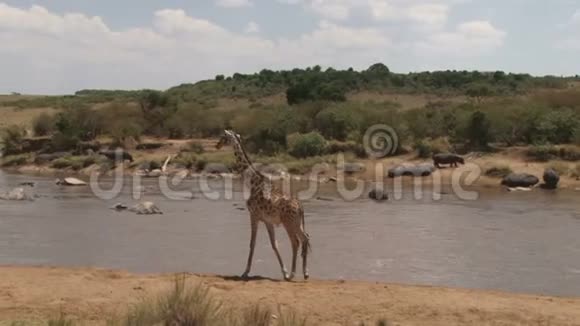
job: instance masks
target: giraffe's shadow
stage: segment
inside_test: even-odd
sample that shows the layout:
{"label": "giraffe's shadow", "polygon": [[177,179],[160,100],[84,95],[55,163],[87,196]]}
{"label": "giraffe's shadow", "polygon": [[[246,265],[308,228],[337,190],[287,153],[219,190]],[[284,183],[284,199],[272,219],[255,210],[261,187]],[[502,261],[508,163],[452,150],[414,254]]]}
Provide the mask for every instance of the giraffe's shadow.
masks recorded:
{"label": "giraffe's shadow", "polygon": [[216,276],[226,281],[241,282],[263,281],[277,282],[277,283],[281,282],[285,282],[284,280],[276,279],[257,275],[255,276],[242,277],[237,275],[229,276],[221,275]]}

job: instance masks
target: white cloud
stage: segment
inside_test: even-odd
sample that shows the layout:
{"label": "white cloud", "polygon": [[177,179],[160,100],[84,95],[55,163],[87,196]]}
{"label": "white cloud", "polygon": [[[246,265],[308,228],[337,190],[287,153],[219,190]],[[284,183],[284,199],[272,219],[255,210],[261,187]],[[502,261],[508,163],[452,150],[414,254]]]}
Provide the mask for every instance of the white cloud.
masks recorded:
{"label": "white cloud", "polygon": [[376,21],[408,21],[422,25],[441,26],[446,23],[450,6],[465,2],[470,0],[301,0],[276,0],[280,2],[296,4],[301,4],[311,12],[313,12],[324,18],[341,21],[347,20],[352,17],[354,13],[359,13],[374,19]]}
{"label": "white cloud", "polygon": [[256,33],[260,32],[260,26],[255,22],[252,21],[248,23],[244,30],[245,33]]}
{"label": "white cloud", "polygon": [[293,5],[295,4],[302,3],[302,0],[275,0],[280,3]]}
{"label": "white cloud", "polygon": [[555,42],[555,46],[559,49],[566,50],[573,50],[575,51],[580,50],[580,8],[574,12],[574,13],[569,20],[565,23],[559,26],[562,29],[561,34],[566,35]]}
{"label": "white cloud", "polygon": [[[69,92],[84,88],[166,88],[181,83],[211,78],[217,74],[231,74],[235,72],[252,72],[265,68],[277,69],[309,66],[317,64],[346,68],[350,66],[364,68],[376,62],[388,63],[393,53],[416,49],[433,53],[468,53],[475,55],[498,48],[502,44],[505,33],[486,22],[470,22],[459,25],[454,31],[446,32],[436,29],[434,33],[410,41],[380,26],[355,27],[329,19],[323,20],[312,30],[292,38],[267,38],[259,34],[260,26],[251,21],[242,32],[232,31],[209,20],[192,16],[180,9],[165,9],[154,12],[150,24],[124,29],[112,29],[99,17],[76,13],[57,14],[38,6],[22,9],[0,3],[0,44],[10,44],[0,48],[0,92],[10,91],[52,93]],[[431,24],[441,24],[444,10],[431,14],[415,0],[411,0],[408,10],[410,20],[424,17]],[[386,20],[388,7],[383,7],[382,17]],[[342,0],[346,5],[351,0]]]}
{"label": "white cloud", "polygon": [[236,8],[253,6],[253,3],[249,0],[216,0],[216,4],[221,7],[228,8]]}
{"label": "white cloud", "polygon": [[457,26],[456,30],[452,32],[442,32],[431,35],[424,41],[417,43],[416,48],[420,53],[427,54],[442,54],[454,56],[469,56],[490,53],[503,45],[506,34],[505,32],[495,27],[489,21],[473,21],[463,23]]}
{"label": "white cloud", "polygon": [[574,24],[580,24],[580,9],[578,9],[573,15],[571,19],[571,22]]}

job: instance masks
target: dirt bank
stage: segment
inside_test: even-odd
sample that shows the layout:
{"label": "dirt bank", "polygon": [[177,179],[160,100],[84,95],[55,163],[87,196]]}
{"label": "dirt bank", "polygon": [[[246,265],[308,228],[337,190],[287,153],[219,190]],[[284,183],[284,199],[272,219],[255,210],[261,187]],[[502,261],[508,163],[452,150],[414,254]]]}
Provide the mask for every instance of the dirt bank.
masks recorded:
{"label": "dirt bank", "polygon": [[[192,275],[188,277],[192,281],[200,281],[209,286],[217,296],[236,307],[242,308],[258,302],[274,306],[278,304],[293,308],[303,315],[308,317],[312,325],[353,325],[357,322],[374,320],[380,317],[386,318],[395,325],[580,325],[580,298],[562,298],[483,291],[348,281],[328,281],[314,280],[289,283],[263,279],[246,282],[214,276]],[[106,319],[123,310],[143,297],[156,294],[172,285],[173,275],[137,275],[122,271],[87,269],[74,269],[39,267],[14,267],[6,266],[0,268],[0,325],[17,320],[45,320],[57,316],[61,311],[71,317],[93,325],[104,325]]]}

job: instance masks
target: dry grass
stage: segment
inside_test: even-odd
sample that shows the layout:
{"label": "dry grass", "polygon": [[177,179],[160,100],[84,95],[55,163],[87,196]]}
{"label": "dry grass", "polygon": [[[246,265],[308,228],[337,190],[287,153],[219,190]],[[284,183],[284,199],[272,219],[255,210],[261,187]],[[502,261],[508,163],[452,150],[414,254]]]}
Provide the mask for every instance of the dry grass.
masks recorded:
{"label": "dry grass", "polygon": [[54,114],[59,111],[49,108],[20,109],[11,107],[2,107],[0,104],[0,114],[2,115],[2,119],[0,121],[0,129],[4,128],[11,125],[20,125],[24,127],[29,130],[32,128],[32,124],[35,119],[43,113]]}

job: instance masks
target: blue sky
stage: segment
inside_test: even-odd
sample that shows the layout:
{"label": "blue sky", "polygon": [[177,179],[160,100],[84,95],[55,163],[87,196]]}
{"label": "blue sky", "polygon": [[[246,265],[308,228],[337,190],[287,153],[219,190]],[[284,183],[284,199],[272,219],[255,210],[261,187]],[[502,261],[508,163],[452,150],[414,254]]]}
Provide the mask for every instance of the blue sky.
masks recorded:
{"label": "blue sky", "polygon": [[185,82],[193,82],[220,74],[320,65],[326,67],[363,69],[376,62],[383,62],[395,72],[447,69],[501,70],[535,74],[573,75],[580,74],[580,10],[580,0],[247,0],[165,0],[127,0],[123,1],[101,0],[0,0],[0,93],[16,92],[40,94],[66,94],[85,88],[130,89],[149,88],[164,89]]}

